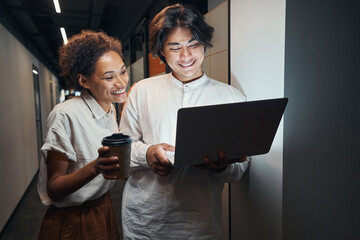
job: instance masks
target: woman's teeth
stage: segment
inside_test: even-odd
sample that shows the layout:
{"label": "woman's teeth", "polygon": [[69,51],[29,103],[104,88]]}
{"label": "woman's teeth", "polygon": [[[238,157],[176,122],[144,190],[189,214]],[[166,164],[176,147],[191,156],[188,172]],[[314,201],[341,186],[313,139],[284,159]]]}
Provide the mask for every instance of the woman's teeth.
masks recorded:
{"label": "woman's teeth", "polygon": [[125,88],[124,89],[117,91],[111,93],[115,94],[121,94],[125,92]]}

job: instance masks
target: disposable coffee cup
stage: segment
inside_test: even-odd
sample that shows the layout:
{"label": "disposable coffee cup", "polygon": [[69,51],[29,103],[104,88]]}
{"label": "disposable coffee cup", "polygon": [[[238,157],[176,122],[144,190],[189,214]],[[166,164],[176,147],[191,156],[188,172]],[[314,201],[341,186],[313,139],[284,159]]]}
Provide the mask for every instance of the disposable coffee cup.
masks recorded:
{"label": "disposable coffee cup", "polygon": [[123,133],[115,133],[110,136],[103,138],[102,143],[103,146],[107,146],[109,147],[109,151],[105,153],[105,157],[116,156],[118,157],[118,162],[120,166],[118,170],[115,170],[110,173],[111,175],[115,175],[118,179],[122,179],[127,178],[130,174],[130,164],[131,148],[131,144],[132,140],[130,136],[122,134]]}

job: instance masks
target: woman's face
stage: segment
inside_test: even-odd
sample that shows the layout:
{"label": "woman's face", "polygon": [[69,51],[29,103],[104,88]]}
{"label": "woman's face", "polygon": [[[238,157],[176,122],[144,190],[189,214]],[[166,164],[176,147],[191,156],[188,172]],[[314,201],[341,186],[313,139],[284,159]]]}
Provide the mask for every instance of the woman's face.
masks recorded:
{"label": "woman's face", "polygon": [[97,60],[94,73],[88,77],[84,77],[79,79],[79,84],[83,87],[89,90],[94,98],[104,110],[105,112],[109,111],[113,102],[120,103],[124,102],[127,98],[126,91],[126,87],[129,79],[126,71],[126,67],[122,59],[118,53],[114,51],[110,51],[102,55],[98,60]]}

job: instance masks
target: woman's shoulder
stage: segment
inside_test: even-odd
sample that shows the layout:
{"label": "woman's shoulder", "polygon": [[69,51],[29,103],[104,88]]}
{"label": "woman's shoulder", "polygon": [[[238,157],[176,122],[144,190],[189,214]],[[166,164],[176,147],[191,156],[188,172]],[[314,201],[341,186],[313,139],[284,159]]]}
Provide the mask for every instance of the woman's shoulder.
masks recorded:
{"label": "woman's shoulder", "polygon": [[76,97],[72,98],[56,105],[55,106],[49,115],[49,118],[57,116],[58,117],[73,116],[71,115],[77,114],[80,112],[83,107],[84,103],[83,99],[80,97]]}
{"label": "woman's shoulder", "polygon": [[86,105],[81,97],[75,97],[70,99],[56,105],[50,113],[48,117],[46,122],[47,130],[51,129],[49,128],[60,130],[58,129],[63,129],[66,131],[70,131],[71,127],[74,123],[81,124],[84,118],[80,116],[86,116],[86,109],[87,109]]}

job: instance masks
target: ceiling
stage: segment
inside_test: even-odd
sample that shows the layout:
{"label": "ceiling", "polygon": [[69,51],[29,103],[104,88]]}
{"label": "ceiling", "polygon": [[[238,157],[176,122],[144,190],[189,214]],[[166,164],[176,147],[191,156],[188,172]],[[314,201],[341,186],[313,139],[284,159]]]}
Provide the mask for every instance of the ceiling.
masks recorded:
{"label": "ceiling", "polygon": [[102,29],[110,35],[115,36],[121,40],[127,39],[131,32],[143,19],[146,13],[152,6],[155,0],[59,0],[61,13],[56,13],[53,0],[0,0],[0,3],[17,23],[22,30],[31,40],[41,53],[56,70],[59,71],[57,56],[57,52],[63,41],[59,27],[65,27],[68,38],[84,29]]}
{"label": "ceiling", "polygon": [[[30,39],[31,46],[35,46],[35,55],[44,61],[45,65],[49,66],[59,75],[60,69],[58,62],[58,49],[63,43],[60,27],[64,27],[68,38],[84,29],[102,30],[112,36],[116,37],[123,42],[126,47],[130,36],[143,37],[133,34],[142,23],[148,23],[155,15],[159,11],[165,6],[179,2],[186,4],[191,4],[198,8],[203,14],[207,12],[208,4],[208,0],[59,0],[59,4],[61,9],[61,13],[56,12],[53,0],[0,0],[0,7],[8,13],[11,22],[15,22],[16,32],[20,31],[22,36],[25,36],[25,42],[28,47]],[[63,79],[59,78],[61,86],[65,87],[65,83]],[[221,0],[212,0],[216,3]],[[135,49],[139,48],[138,47],[136,43]],[[127,48],[124,48],[125,54]],[[141,43],[139,47],[142,49]]]}

